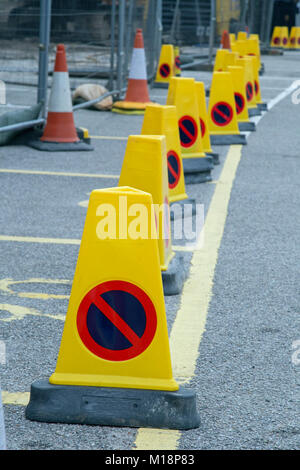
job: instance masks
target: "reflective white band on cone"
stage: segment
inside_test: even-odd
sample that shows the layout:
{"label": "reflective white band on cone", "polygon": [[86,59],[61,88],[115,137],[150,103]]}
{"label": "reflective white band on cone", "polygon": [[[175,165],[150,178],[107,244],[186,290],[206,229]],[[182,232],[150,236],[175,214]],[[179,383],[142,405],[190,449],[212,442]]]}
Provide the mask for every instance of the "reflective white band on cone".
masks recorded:
{"label": "reflective white band on cone", "polygon": [[146,66],[145,55],[144,49],[134,49],[133,52],[130,70],[129,77],[129,79],[136,79],[147,80]]}
{"label": "reflective white band on cone", "polygon": [[53,77],[53,82],[50,96],[49,101],[48,109],[52,112],[72,112],[72,101],[70,89],[69,78],[68,72],[54,72]]}

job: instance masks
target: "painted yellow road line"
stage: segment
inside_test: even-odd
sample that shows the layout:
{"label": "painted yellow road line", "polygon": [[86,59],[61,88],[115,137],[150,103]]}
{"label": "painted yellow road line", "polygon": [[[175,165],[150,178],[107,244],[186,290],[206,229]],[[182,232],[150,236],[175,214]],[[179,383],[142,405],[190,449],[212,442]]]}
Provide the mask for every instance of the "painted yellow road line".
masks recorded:
{"label": "painted yellow road line", "polygon": [[[33,243],[53,244],[76,245],[80,245],[81,241],[80,239],[75,239],[53,238],[31,237],[20,236],[0,235],[0,241],[7,242]],[[172,247],[174,251],[193,252],[195,248],[194,245],[173,245]]]}
{"label": "painted yellow road line", "polygon": [[[203,246],[203,239],[196,247],[191,262],[190,274],[183,288],[180,307],[175,319],[170,336],[170,345],[174,376],[180,385],[189,382],[195,373],[199,347],[205,328],[207,315],[212,294],[214,275],[218,257],[218,252],[222,239],[228,211],[228,207],[233,183],[241,156],[242,146],[230,146],[219,181],[221,183],[217,185],[205,220],[204,231],[205,240]],[[138,431],[134,447],[138,450],[148,449],[150,444],[152,449],[172,449],[176,449],[180,438],[180,433],[172,431],[165,431],[162,445],[161,433],[141,427]]]}
{"label": "painted yellow road line", "polygon": [[170,337],[170,345],[172,357],[174,375],[181,384],[189,381],[193,376],[195,371],[199,345],[204,332],[207,314],[212,294],[214,274],[218,256],[218,252],[222,239],[227,216],[231,190],[241,156],[242,146],[232,146],[229,150],[220,179],[221,184],[217,185],[206,218],[204,226],[204,245],[196,247],[191,262],[190,276],[184,286],[180,307],[173,325]]}
{"label": "painted yellow road line", "polygon": [[174,444],[176,445],[179,440],[181,435],[180,431],[175,430],[153,429],[147,429],[145,437],[143,431],[144,430],[140,429],[137,435],[134,450],[174,450]]}
{"label": "painted yellow road line", "polygon": [[[8,323],[13,321],[22,320],[28,316],[34,316],[38,317],[49,318],[61,321],[65,321],[65,314],[55,314],[55,315],[42,312],[36,309],[22,306],[21,305],[5,304],[0,304],[0,322]],[[2,312],[9,315],[2,317]]]}
{"label": "painted yellow road line", "polygon": [[195,247],[194,246],[193,244],[192,246],[186,245],[172,245],[172,249],[175,251],[180,252],[194,252]]}
{"label": "painted yellow road line", "polygon": [[108,140],[112,140],[127,141],[128,139],[128,137],[116,136],[90,136],[91,139]]}
{"label": "painted yellow road line", "polygon": [[5,405],[16,405],[25,406],[29,403],[30,393],[28,392],[16,392],[14,393],[2,390],[2,403]]}
{"label": "painted yellow road line", "polygon": [[23,292],[13,290],[12,286],[19,285],[37,284],[46,285],[72,285],[72,281],[68,280],[60,279],[54,279],[32,278],[24,280],[14,280],[10,278],[0,279],[0,291],[5,293],[5,294],[17,296],[21,298],[39,299],[44,300],[52,299],[56,299],[60,300],[69,298],[69,295],[57,294],[51,294],[43,292],[36,292],[28,291]]}
{"label": "painted yellow road line", "polygon": [[0,173],[24,174],[29,175],[39,175],[52,176],[73,177],[92,178],[107,179],[119,179],[119,175],[108,174],[84,173],[59,172],[53,171],[26,170],[18,169],[0,169]]}
{"label": "painted yellow road line", "polygon": [[52,238],[30,237],[22,236],[18,236],[0,235],[0,241],[7,242],[33,243],[55,244],[74,245],[80,245],[81,241],[82,240],[76,239],[70,239]]}

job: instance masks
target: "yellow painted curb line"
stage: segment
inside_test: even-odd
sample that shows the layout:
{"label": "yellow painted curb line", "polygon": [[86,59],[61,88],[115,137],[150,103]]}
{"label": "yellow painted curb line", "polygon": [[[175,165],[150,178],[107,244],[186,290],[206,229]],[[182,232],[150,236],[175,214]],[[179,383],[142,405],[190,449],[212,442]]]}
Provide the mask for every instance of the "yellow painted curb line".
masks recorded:
{"label": "yellow painted curb line", "polygon": [[28,402],[29,402],[30,394],[29,392],[21,392],[11,393],[6,391],[2,391],[2,403],[5,405],[14,405],[27,406]]}

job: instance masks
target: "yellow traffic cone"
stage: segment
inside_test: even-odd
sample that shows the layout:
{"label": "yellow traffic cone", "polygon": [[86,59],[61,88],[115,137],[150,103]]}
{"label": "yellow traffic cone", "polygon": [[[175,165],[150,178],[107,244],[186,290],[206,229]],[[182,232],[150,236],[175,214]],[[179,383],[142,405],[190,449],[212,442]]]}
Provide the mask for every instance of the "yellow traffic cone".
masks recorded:
{"label": "yellow traffic cone", "polygon": [[250,56],[256,57],[258,61],[259,67],[259,71],[261,67],[261,59],[260,52],[257,41],[254,38],[250,37],[247,42],[247,55]]}
{"label": "yellow traffic cone", "polygon": [[232,46],[236,41],[236,35],[234,33],[230,33],[229,35],[231,47],[232,50]]}
{"label": "yellow traffic cone", "polygon": [[283,49],[288,49],[289,47],[289,31],[288,27],[281,27],[281,45]]}
{"label": "yellow traffic cone", "polygon": [[179,132],[183,162],[186,183],[190,184],[211,181],[211,171],[214,167],[212,157],[207,157],[203,149],[203,144],[201,136],[199,121],[199,115],[196,90],[195,80],[192,78],[173,77],[170,82],[166,104],[177,107]]}
{"label": "yellow traffic cone", "polygon": [[246,144],[246,136],[240,133],[238,125],[232,80],[230,72],[217,72],[213,74],[210,94],[208,118],[210,132],[211,142],[214,145]]}
{"label": "yellow traffic cone", "polygon": [[170,80],[175,74],[175,60],[174,49],[173,45],[168,44],[162,45],[161,50],[160,57],[155,80],[154,85],[155,88],[168,88]]}
{"label": "yellow traffic cone", "polygon": [[292,27],[291,30],[289,41],[289,48],[293,50],[299,50],[300,48],[300,27],[294,26],[296,27]]}
{"label": "yellow traffic cone", "polygon": [[174,66],[175,72],[175,76],[181,76],[181,66],[180,53],[180,49],[178,46],[174,46],[174,58],[175,68]]}
{"label": "yellow traffic cone", "polygon": [[237,35],[237,40],[246,41],[247,41],[248,37],[248,36],[247,32],[243,31],[239,31]]}
{"label": "yellow traffic cone", "polygon": [[227,49],[218,49],[216,55],[214,65],[213,72],[220,72],[225,71],[225,66],[227,55],[229,54],[229,50]]}
{"label": "yellow traffic cone", "polygon": [[165,295],[175,295],[181,292],[184,280],[183,272],[179,269],[180,263],[180,257],[173,252],[172,245],[172,240],[170,222],[169,195],[167,163],[167,155],[166,140],[165,136],[158,135],[154,136],[144,135],[138,136],[129,136],[119,181],[119,186],[131,186],[151,194],[156,208],[156,217],[158,228],[158,243],[162,275]]}
{"label": "yellow traffic cone", "polygon": [[182,201],[188,198],[185,187],[185,183],[179,136],[177,111],[175,106],[166,106],[148,105],[146,109],[142,127],[141,135],[164,135],[166,139],[167,163],[168,173],[169,199],[170,204],[174,202]]}
{"label": "yellow traffic cone", "polygon": [[236,64],[236,60],[239,58],[239,54],[236,52],[228,52],[224,60],[223,67],[223,71],[225,71],[226,72],[229,66],[233,66]]}
{"label": "yellow traffic cone", "polygon": [[214,152],[211,147],[211,142],[210,138],[208,121],[206,101],[205,87],[203,82],[196,82],[196,90],[198,102],[199,118],[201,135],[202,139],[203,147],[205,154],[212,157],[215,165],[217,165],[220,163],[219,158],[219,154]]}
{"label": "yellow traffic cone", "polygon": [[259,76],[259,63],[257,57],[253,57],[253,64],[252,62],[253,68],[254,84],[254,88],[256,99],[257,106],[260,111],[267,111],[268,109],[267,103],[263,102],[261,94],[261,88]]}
{"label": "yellow traffic cone", "polygon": [[245,40],[237,40],[235,43],[234,52],[238,52],[240,58],[241,58],[247,55],[247,41]]}
{"label": "yellow traffic cone", "polygon": [[[248,53],[255,55],[259,60],[259,74],[263,74],[265,70],[265,67],[263,63],[262,62],[261,58],[260,39],[258,34],[251,34],[249,38],[251,42],[250,43],[248,46]],[[254,46],[252,41],[254,41],[255,45]]]}
{"label": "yellow traffic cone", "polygon": [[289,48],[289,36],[288,27],[281,27],[278,26],[274,27],[270,46],[276,48],[285,48],[285,49]]}
{"label": "yellow traffic cone", "polygon": [[275,26],[272,33],[271,43],[270,41],[270,47],[275,48],[280,48],[281,46],[281,27]]}
{"label": "yellow traffic cone", "polygon": [[[173,377],[157,240],[155,236],[154,210],[152,195],[128,186],[93,191],[90,198],[71,294],[55,371],[48,380],[37,380],[31,386],[30,400],[26,410],[26,419],[45,422],[97,425],[188,429],[199,425],[194,392],[180,389]],[[143,226],[144,236],[137,238],[137,227]]]}
{"label": "yellow traffic cone", "polygon": [[230,72],[232,78],[236,109],[238,124],[240,131],[255,131],[256,129],[255,123],[251,122],[249,118],[248,110],[246,102],[246,98],[245,83],[246,85],[245,76],[245,71],[244,67],[238,66],[228,66],[228,72]]}
{"label": "yellow traffic cone", "polygon": [[248,111],[250,117],[261,115],[261,113],[257,105],[255,92],[254,75],[253,62],[254,58],[249,56],[237,60],[237,65],[245,67],[246,87],[246,95]]}

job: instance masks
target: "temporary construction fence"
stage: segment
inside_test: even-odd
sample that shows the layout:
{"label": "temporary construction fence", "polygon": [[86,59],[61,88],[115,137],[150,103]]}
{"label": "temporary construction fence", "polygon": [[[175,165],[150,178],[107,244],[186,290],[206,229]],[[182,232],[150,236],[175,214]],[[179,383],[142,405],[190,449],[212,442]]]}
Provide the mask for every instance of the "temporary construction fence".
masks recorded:
{"label": "temporary construction fence", "polygon": [[[71,90],[74,91],[80,84],[95,83],[103,85],[107,90],[107,94],[103,95],[102,99],[109,94],[119,97],[125,89],[136,28],[143,28],[148,77],[150,81],[154,79],[160,52],[162,27],[161,20],[162,0],[2,0],[0,20],[0,78],[2,87],[6,92],[6,97],[0,101],[0,140],[13,134],[8,134],[36,124],[44,124],[47,113],[47,102],[57,43],[64,43],[67,53]],[[88,106],[92,103],[83,103],[75,106],[74,110]]]}
{"label": "temporary construction fence", "polygon": [[189,68],[203,64],[212,64],[214,57],[216,48],[219,47],[223,31],[227,30],[232,33],[236,33],[242,30],[247,30],[251,33],[259,34],[261,39],[262,44],[268,44],[271,32],[271,27],[273,12],[274,0],[164,0],[162,6],[163,42],[181,46],[183,51],[182,58],[182,68]]}
{"label": "temporary construction fence", "polygon": [[[247,29],[252,33],[259,33],[262,44],[268,45],[271,31],[274,0],[2,0],[0,10],[0,144],[7,132],[30,127],[34,124],[44,124],[47,113],[47,102],[57,43],[64,42],[67,53],[71,90],[74,91],[79,85],[87,83],[101,84],[108,90],[108,94],[119,98],[126,86],[136,28],[142,28],[144,39],[148,78],[150,83],[154,81],[162,42],[181,46],[182,69],[190,68],[198,64],[212,64],[216,49],[220,44],[222,33],[225,29],[235,33]],[[89,106],[93,103],[86,102],[74,105],[74,110]]]}

